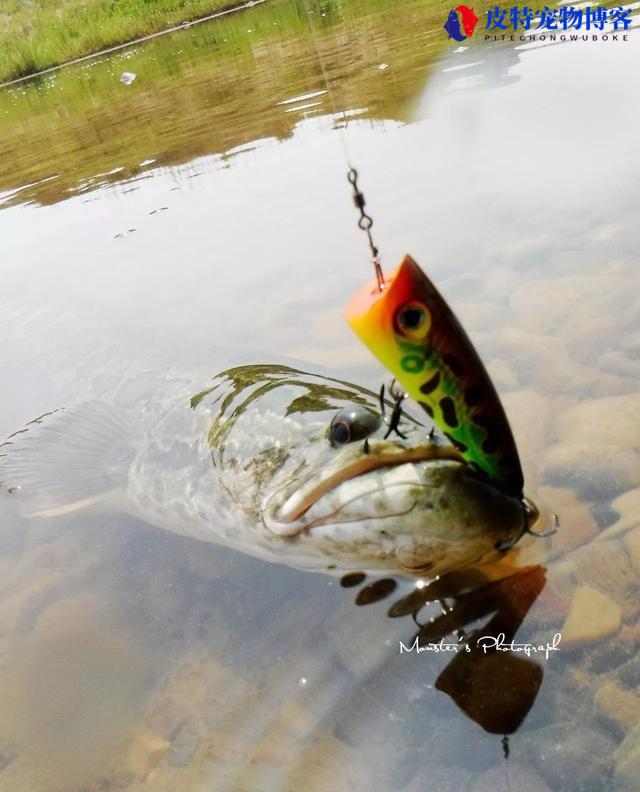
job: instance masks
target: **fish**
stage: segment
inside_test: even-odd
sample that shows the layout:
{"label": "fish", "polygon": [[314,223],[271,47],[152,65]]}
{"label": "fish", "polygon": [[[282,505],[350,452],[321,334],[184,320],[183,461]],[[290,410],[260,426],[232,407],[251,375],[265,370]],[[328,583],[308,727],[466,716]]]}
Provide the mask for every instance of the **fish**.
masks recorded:
{"label": "fish", "polygon": [[462,22],[463,28],[468,38],[471,37],[479,20],[475,14],[474,9],[463,5],[458,5],[455,9],[460,15]]}
{"label": "fish", "polygon": [[99,401],[80,402],[33,421],[0,445],[0,488],[30,517],[50,518],[90,509],[114,509],[177,534],[225,546],[264,560],[297,568],[336,574],[355,570],[432,576],[501,557],[501,544],[518,540],[526,520],[521,501],[479,479],[447,440],[418,418],[403,416],[402,437],[387,438],[377,394],[361,385],[279,364],[253,364],[224,370],[196,394],[176,393],[156,415]]}
{"label": "fish", "polygon": [[[453,9],[449,13],[444,27],[450,38],[460,42],[473,35],[476,25],[479,20],[473,9],[463,5],[460,5]],[[460,20],[462,21],[463,33],[460,28]]]}
{"label": "fish", "polygon": [[448,34],[450,38],[454,39],[457,41],[464,41],[467,37],[467,35],[462,33],[458,16],[455,10],[451,10],[448,15],[444,28]]}
{"label": "fish", "polygon": [[346,321],[365,345],[393,375],[411,397],[415,399],[440,428],[472,469],[507,494],[521,497],[524,485],[524,477],[514,437],[498,394],[474,346],[446,301],[411,256],[406,255],[394,272],[385,279],[382,291],[376,279],[366,283],[353,295],[346,309]]}

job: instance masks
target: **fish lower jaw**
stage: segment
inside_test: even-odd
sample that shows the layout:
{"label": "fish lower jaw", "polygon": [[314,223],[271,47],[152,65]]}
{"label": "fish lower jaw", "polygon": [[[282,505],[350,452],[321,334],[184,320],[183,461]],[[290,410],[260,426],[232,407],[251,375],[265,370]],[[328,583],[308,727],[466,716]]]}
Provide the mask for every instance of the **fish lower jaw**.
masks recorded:
{"label": "fish lower jaw", "polygon": [[428,492],[428,500],[435,500],[437,487],[430,483],[427,469],[459,464],[451,461],[432,461],[417,463],[408,463],[378,468],[356,477],[343,479],[329,489],[317,486],[312,499],[303,485],[292,491],[282,490],[274,494],[266,503],[262,513],[265,527],[274,534],[285,537],[291,537],[310,531],[339,535],[346,533],[355,538],[356,534],[361,537],[379,534],[383,524],[391,525],[399,519],[407,517]]}

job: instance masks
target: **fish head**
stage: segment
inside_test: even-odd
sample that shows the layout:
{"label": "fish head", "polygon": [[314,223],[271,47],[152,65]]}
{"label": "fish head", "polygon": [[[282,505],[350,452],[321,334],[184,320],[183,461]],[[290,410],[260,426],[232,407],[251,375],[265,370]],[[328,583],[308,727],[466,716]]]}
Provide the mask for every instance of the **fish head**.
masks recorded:
{"label": "fish head", "polygon": [[221,373],[206,398],[214,412],[208,436],[213,463],[222,484],[239,509],[256,524],[255,541],[281,548],[283,562],[290,553],[336,569],[363,569],[438,574],[496,555],[496,546],[516,539],[522,531],[524,516],[521,502],[481,480],[445,439],[416,418],[405,414],[401,423],[402,436],[389,436],[377,394],[344,381],[301,372],[285,366],[246,366]]}

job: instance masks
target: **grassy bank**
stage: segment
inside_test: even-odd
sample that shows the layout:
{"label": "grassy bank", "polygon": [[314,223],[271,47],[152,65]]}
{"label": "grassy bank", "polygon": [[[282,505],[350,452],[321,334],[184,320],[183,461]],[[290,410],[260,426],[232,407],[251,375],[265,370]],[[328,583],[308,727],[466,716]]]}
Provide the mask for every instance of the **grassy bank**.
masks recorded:
{"label": "grassy bank", "polygon": [[[143,176],[142,162],[154,158],[156,165],[174,169],[178,180],[182,164],[213,154],[220,155],[257,140],[290,138],[301,116],[280,101],[325,88],[310,33],[305,9],[310,8],[320,50],[327,69],[336,111],[358,109],[358,118],[373,123],[378,119],[409,120],[414,97],[421,91],[437,59],[449,46],[441,24],[448,11],[447,0],[305,0],[271,0],[254,8],[149,41],[145,45],[33,79],[0,92],[0,194],[24,186],[16,196],[5,196],[0,206],[29,201],[48,205],[106,184]],[[118,77],[124,69],[139,75],[134,84],[125,88]],[[331,112],[327,95],[311,111],[321,115]]]}
{"label": "grassy bank", "polygon": [[0,5],[0,83],[22,77],[85,55],[159,31],[188,20],[198,18],[240,3],[233,0],[4,0]]}

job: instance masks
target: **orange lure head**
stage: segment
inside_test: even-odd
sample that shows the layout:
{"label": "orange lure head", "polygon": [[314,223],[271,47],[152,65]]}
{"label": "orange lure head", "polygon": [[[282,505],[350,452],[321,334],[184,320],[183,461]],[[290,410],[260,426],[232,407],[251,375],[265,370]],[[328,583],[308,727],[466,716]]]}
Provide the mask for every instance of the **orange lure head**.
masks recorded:
{"label": "orange lure head", "polygon": [[461,325],[444,299],[413,259],[408,255],[387,279],[381,292],[376,281],[368,282],[353,296],[346,310],[347,321],[366,346],[394,376],[409,395],[418,402],[460,452],[469,465],[508,494],[521,495],[523,487],[523,476],[516,446],[502,404],[483,364]]}

